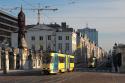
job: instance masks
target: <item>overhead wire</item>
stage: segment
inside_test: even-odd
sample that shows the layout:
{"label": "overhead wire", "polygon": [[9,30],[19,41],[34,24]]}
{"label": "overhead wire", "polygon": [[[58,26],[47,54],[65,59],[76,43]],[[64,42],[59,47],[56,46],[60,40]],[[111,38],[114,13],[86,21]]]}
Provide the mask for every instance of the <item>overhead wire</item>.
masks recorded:
{"label": "overhead wire", "polygon": [[28,2],[24,0],[21,0],[24,2],[28,5],[32,7],[36,7],[35,6]]}

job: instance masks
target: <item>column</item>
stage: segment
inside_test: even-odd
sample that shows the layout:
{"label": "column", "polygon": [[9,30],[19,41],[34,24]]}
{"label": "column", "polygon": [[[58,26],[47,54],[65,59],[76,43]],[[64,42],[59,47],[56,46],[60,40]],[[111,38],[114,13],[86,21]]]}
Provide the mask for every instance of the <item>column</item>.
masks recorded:
{"label": "column", "polygon": [[27,65],[28,67],[27,63],[28,65],[27,61],[27,57],[28,59],[27,54],[27,49],[22,48],[24,49],[19,49],[20,51],[20,69],[27,69]]}
{"label": "column", "polygon": [[15,55],[13,57],[14,61],[13,68],[16,69],[16,66],[17,62],[16,64],[17,57],[16,59],[18,50],[17,48],[14,48],[13,54]]}
{"label": "column", "polygon": [[20,65],[20,69],[23,69],[23,61],[22,57],[23,57],[22,49],[19,49],[19,55]]}
{"label": "column", "polygon": [[9,70],[9,48],[7,48],[5,49],[4,58],[4,66],[3,73],[6,74]]}
{"label": "column", "polygon": [[1,68],[1,52],[2,50],[0,46],[0,48],[0,70]]}
{"label": "column", "polygon": [[6,48],[5,53],[6,64],[6,68],[8,72],[9,70],[9,48]]}

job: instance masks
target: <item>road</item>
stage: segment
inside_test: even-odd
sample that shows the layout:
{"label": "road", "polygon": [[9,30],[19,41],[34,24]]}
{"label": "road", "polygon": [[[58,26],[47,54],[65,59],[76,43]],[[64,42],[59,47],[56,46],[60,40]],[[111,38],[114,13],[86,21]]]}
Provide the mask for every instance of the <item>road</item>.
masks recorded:
{"label": "road", "polygon": [[125,83],[125,74],[108,73],[92,72],[66,72],[68,73],[63,73],[55,75],[40,75],[35,74],[25,75],[27,74],[23,75],[25,74],[21,75],[17,74],[18,75],[14,74],[16,75],[8,75],[0,76],[0,83]]}

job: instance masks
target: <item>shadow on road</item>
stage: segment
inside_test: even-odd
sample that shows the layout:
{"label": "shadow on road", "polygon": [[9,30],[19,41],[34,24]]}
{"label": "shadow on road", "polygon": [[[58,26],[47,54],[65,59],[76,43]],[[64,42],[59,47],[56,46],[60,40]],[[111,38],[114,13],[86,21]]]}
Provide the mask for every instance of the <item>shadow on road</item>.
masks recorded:
{"label": "shadow on road", "polygon": [[1,71],[0,72],[0,76],[47,76],[43,74],[42,75],[41,71],[11,71],[6,74],[2,74],[4,73]]}

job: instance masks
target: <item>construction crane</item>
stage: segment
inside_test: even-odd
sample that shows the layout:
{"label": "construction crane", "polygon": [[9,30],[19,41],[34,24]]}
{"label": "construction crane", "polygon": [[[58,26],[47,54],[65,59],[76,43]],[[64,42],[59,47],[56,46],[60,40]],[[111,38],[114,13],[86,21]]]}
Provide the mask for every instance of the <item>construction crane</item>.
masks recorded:
{"label": "construction crane", "polygon": [[47,10],[50,11],[57,11],[59,9],[55,8],[48,8],[51,6],[45,6],[45,8],[41,8],[40,5],[39,3],[38,8],[27,9],[25,10],[30,10],[37,11],[37,24],[40,24],[40,19],[41,11]]}
{"label": "construction crane", "polygon": [[50,11],[57,11],[59,9],[55,8],[49,8],[49,6],[45,6],[45,8],[41,8],[40,5],[40,3],[38,7],[39,8],[28,9],[26,10],[31,10],[35,11],[33,10],[37,11],[37,13],[38,19],[37,24],[40,24],[40,19],[41,11],[47,10]]}
{"label": "construction crane", "polygon": [[[50,11],[57,11],[59,9],[55,8],[48,8],[51,6],[45,6],[45,8],[41,8],[40,5],[40,3],[38,7],[39,8],[30,8],[26,9],[22,8],[25,10],[30,10],[37,11],[37,16],[38,20],[37,18],[37,24],[40,24],[40,19],[41,11],[47,10]],[[16,10],[22,9],[19,7],[16,7],[12,8],[0,8],[2,10],[9,10],[9,12],[13,12],[11,11]],[[21,5],[21,7],[22,7],[22,6]]]}

